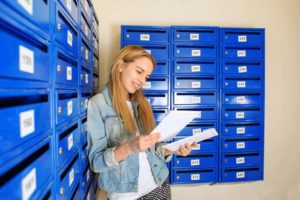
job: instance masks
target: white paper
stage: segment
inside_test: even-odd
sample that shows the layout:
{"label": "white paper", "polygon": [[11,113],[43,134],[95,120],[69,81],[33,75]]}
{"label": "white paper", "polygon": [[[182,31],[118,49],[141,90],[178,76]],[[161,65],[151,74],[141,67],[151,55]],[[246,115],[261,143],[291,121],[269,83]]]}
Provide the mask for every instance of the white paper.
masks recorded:
{"label": "white paper", "polygon": [[187,144],[185,143],[192,144],[194,142],[198,143],[199,142],[210,138],[218,135],[217,131],[213,128],[210,128],[198,134],[196,134],[192,136],[187,137],[183,139],[176,141],[172,143],[167,144],[161,147],[163,147],[171,151],[176,151],[182,145]]}
{"label": "white paper", "polygon": [[183,111],[171,110],[163,120],[151,133],[160,133],[161,135],[159,142],[163,142],[168,141],[172,139],[187,125],[195,118],[200,115],[200,111]]}

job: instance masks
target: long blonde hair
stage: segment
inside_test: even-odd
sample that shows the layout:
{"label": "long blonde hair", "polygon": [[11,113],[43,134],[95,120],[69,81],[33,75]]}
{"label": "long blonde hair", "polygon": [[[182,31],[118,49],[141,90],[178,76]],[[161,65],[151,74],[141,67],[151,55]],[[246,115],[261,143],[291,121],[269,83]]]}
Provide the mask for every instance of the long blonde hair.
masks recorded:
{"label": "long blonde hair", "polygon": [[[121,81],[121,73],[119,69],[120,65],[125,63],[129,63],[134,62],[135,59],[143,57],[150,59],[154,67],[156,66],[156,62],[152,55],[148,53],[145,49],[140,46],[133,45],[129,45],[120,50],[116,56],[112,66],[109,83],[109,88],[113,106],[115,108],[116,112],[122,119],[124,123],[125,129],[129,132],[135,134],[138,129],[135,122],[125,101],[126,97],[126,91]],[[130,95],[131,100],[138,103],[138,119],[141,123],[142,130],[138,130],[143,134],[149,134],[153,130],[155,126],[155,122],[150,104],[146,99],[141,88],[134,93]]]}

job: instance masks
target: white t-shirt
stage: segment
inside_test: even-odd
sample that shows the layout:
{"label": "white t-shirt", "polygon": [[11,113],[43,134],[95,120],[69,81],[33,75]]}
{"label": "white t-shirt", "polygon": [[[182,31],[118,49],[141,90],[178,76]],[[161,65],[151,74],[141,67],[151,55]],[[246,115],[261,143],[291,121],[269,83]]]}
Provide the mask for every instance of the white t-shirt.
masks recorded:
{"label": "white t-shirt", "polygon": [[[139,161],[138,188],[138,192],[120,193],[109,193],[107,194],[109,199],[112,200],[130,200],[137,199],[142,196],[150,192],[158,186],[155,182],[152,174],[149,162],[147,158],[147,154],[144,152],[140,152],[139,155]],[[133,110],[131,101],[127,101],[127,104],[130,110],[132,115],[133,115]],[[140,135],[139,131],[135,134]]]}

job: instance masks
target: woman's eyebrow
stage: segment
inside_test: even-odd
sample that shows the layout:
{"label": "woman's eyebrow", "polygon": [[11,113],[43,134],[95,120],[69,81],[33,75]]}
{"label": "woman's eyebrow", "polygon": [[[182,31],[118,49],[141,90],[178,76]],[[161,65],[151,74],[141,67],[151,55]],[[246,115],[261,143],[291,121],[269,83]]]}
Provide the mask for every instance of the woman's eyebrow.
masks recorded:
{"label": "woman's eyebrow", "polygon": [[146,71],[141,67],[137,65],[137,68],[141,69],[144,73]]}

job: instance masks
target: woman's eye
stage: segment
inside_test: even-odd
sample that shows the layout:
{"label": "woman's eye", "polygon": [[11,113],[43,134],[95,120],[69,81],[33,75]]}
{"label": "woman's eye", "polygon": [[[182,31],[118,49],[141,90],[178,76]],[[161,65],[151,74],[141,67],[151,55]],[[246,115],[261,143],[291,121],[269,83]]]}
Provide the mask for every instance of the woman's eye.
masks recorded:
{"label": "woman's eye", "polygon": [[137,71],[140,75],[142,72],[137,70]]}

